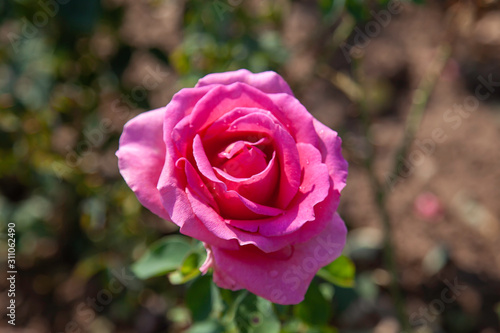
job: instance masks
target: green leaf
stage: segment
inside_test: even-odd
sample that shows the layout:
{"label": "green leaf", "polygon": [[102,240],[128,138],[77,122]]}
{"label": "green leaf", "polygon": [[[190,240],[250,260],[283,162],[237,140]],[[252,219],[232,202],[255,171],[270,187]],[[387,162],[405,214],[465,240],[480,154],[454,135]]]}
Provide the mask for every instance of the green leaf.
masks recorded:
{"label": "green leaf", "polygon": [[317,275],[327,281],[339,286],[344,287],[354,287],[355,268],[354,264],[349,258],[344,256],[340,256],[340,257],[330,264],[322,268],[318,271]]}
{"label": "green leaf", "polygon": [[194,280],[187,290],[185,299],[187,307],[191,310],[193,321],[201,321],[207,319],[212,311],[214,298],[213,291],[211,287],[212,281],[212,277],[208,275],[204,275],[206,276],[201,276]]}
{"label": "green leaf", "polygon": [[167,236],[153,243],[141,258],[130,267],[132,271],[139,279],[145,279],[156,276],[162,275],[175,270],[181,266],[192,247],[187,238],[180,236]]}
{"label": "green leaf", "polygon": [[167,317],[169,321],[173,322],[176,326],[180,326],[182,327],[187,325],[192,322],[191,321],[191,312],[185,306],[181,305],[176,305],[178,306],[174,306],[168,310],[167,311]]}
{"label": "green leaf", "polygon": [[285,320],[289,317],[291,309],[291,307],[290,305],[286,305],[274,304],[273,306],[276,313],[278,317],[279,318],[284,321]]}
{"label": "green leaf", "polygon": [[197,252],[192,252],[185,258],[179,269],[169,274],[169,279],[170,283],[175,284],[183,284],[197,277],[201,273],[199,269],[204,260],[204,256]]}
{"label": "green leaf", "polygon": [[313,328],[308,330],[307,333],[338,333],[338,331],[335,327],[323,326],[324,327]]}
{"label": "green leaf", "polygon": [[241,333],[280,333],[280,322],[275,313],[272,306],[272,303],[253,294],[248,293],[248,294],[238,306],[235,317],[235,322]]}
{"label": "green leaf", "polygon": [[323,296],[319,289],[318,285],[313,282],[309,287],[304,299],[305,300],[294,307],[294,314],[307,324],[314,326],[323,326],[327,324],[330,318],[332,310],[331,305]]}
{"label": "green leaf", "polygon": [[215,320],[207,320],[207,321],[195,323],[187,332],[188,333],[224,333],[225,329],[223,325]]}

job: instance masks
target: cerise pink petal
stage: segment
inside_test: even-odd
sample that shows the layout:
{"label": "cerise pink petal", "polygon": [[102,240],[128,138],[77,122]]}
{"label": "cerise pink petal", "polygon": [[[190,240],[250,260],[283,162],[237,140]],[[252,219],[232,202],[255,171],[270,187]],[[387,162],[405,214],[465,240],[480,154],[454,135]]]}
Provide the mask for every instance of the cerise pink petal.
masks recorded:
{"label": "cerise pink petal", "polygon": [[284,93],[292,95],[293,94],[289,86],[281,76],[274,72],[270,71],[255,74],[245,69],[241,69],[233,72],[217,73],[210,74],[199,80],[196,87],[201,87],[209,85],[216,85],[214,84],[227,85],[237,82],[242,82],[259,89],[263,92],[268,94],[277,93]]}
{"label": "cerise pink petal", "polygon": [[134,192],[141,203],[143,205],[154,213],[167,220],[170,220],[170,216],[162,204],[160,194],[157,189],[158,180],[165,161],[166,148],[163,139],[163,119],[165,115],[166,107],[143,113],[129,121],[124,127],[122,135],[120,138],[120,147],[116,154],[119,160],[119,168],[120,172],[129,186]]}
{"label": "cerise pink petal", "polygon": [[296,304],[302,301],[312,279],[318,270],[332,261],[340,255],[345,243],[346,228],[339,216],[335,214],[327,223],[323,232],[303,243],[294,244],[292,250],[287,250],[290,255],[279,253],[275,255],[263,252],[251,246],[242,247],[236,251],[226,250],[215,247],[211,247],[211,254],[216,265],[216,271],[219,276],[230,277],[230,281],[214,280],[219,285],[234,290],[244,288],[275,303],[282,304]]}

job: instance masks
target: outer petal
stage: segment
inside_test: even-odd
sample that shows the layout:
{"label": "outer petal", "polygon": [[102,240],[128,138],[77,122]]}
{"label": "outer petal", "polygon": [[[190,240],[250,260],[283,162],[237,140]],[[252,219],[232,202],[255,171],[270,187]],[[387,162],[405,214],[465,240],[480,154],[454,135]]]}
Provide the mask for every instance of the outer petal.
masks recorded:
{"label": "outer petal", "polygon": [[221,73],[216,73],[210,74],[200,79],[195,87],[200,87],[217,84],[226,85],[237,82],[243,82],[256,88],[265,93],[271,94],[276,93],[284,93],[294,96],[289,86],[283,78],[278,74],[272,71],[269,71],[255,74],[245,69],[241,69],[236,71]]}
{"label": "outer petal", "polygon": [[175,95],[165,109],[163,125],[163,145],[166,149],[165,163],[162,168],[159,179],[157,182],[157,188],[161,196],[161,201],[163,205],[175,224],[182,227],[186,221],[192,218],[188,213],[192,212],[184,190],[187,182],[180,168],[177,168],[176,163],[178,159],[182,157],[177,150],[174,142],[176,138],[171,138],[172,130],[176,124],[190,114],[193,108],[196,104],[206,93],[209,89],[183,89]]}
{"label": "outer petal", "polygon": [[[253,247],[243,247],[239,250],[233,251],[225,250],[215,247],[211,248],[214,264],[214,275],[227,277],[221,287],[233,289],[245,288],[251,292],[278,304],[296,304],[302,301],[312,279],[319,269],[331,262],[339,256],[345,244],[346,230],[345,226],[339,215],[335,214],[322,232],[305,243],[294,245],[292,253],[289,257],[264,253]],[[221,283],[216,280],[217,284]]]}
{"label": "outer petal", "polygon": [[170,103],[166,106],[168,110],[164,120],[163,132],[165,144],[167,147],[167,152],[172,158],[176,160],[181,157],[176,149],[175,143],[185,141],[187,138],[180,133],[175,133],[173,130],[176,125],[184,121],[188,121],[189,119],[188,115],[190,115],[197,103],[207,94],[210,89],[208,86],[204,88],[187,88],[183,89],[174,95]]}
{"label": "outer petal", "polygon": [[[308,143],[317,146],[318,142],[318,137],[314,130],[313,122],[315,119],[299,101],[293,96],[286,94],[274,94],[272,95],[268,95],[274,103],[281,111],[280,113],[275,113],[275,115],[281,122],[285,124],[290,132],[294,137],[297,142]],[[286,117],[285,121],[282,116]]]}
{"label": "outer petal", "polygon": [[199,268],[203,275],[207,273],[210,268],[214,269],[213,270],[213,279],[216,284],[220,287],[225,289],[236,290],[242,289],[242,287],[240,286],[231,278],[222,273],[222,271],[217,268],[210,245],[203,243],[206,249],[207,255],[206,259],[202,266]]}
{"label": "outer petal", "polygon": [[120,140],[119,149],[116,153],[119,160],[119,170],[126,182],[136,195],[141,204],[159,216],[170,221],[169,215],[163,206],[157,186],[161,171],[165,162],[165,145],[163,141],[163,121],[167,107],[157,109],[143,113],[132,119],[125,125]]}
{"label": "outer petal", "polygon": [[342,141],[336,132],[318,121],[314,118],[314,127],[320,139],[319,149],[323,157],[323,161],[328,167],[330,176],[334,183],[334,189],[339,192],[345,187],[348,171],[348,163],[343,157],[341,147]]}

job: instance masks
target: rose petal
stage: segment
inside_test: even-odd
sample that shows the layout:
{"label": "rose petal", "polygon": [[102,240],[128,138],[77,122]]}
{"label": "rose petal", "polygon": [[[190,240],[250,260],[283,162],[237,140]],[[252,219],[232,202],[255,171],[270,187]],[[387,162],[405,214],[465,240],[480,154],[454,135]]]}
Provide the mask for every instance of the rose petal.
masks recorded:
{"label": "rose petal", "polygon": [[158,109],[143,113],[132,119],[125,124],[120,140],[119,149],[116,153],[119,161],[119,170],[129,187],[133,190],[141,204],[163,219],[170,220],[169,215],[163,206],[157,186],[161,171],[165,162],[165,146],[163,140],[163,120],[167,109],[164,107]]}
{"label": "rose petal", "polygon": [[348,162],[343,158],[341,146],[342,141],[336,132],[318,121],[314,118],[313,125],[320,139],[318,147],[323,157],[323,162],[328,166],[329,174],[333,181],[335,190],[340,194],[340,191],[345,187],[348,171]]}
{"label": "rose petal", "polygon": [[255,74],[245,69],[241,69],[236,71],[221,73],[212,73],[200,79],[196,85],[196,87],[200,87],[217,84],[228,85],[237,82],[243,82],[260,90],[265,93],[271,94],[276,93],[285,93],[290,95],[294,95],[289,86],[280,75],[272,71],[263,72]]}
{"label": "rose petal", "polygon": [[219,247],[233,249],[239,248],[237,240],[226,240],[216,236],[213,232],[209,231],[207,227],[197,218],[193,211],[185,189],[184,189],[189,183],[186,179],[186,168],[187,162],[183,167],[182,163],[178,163],[178,167],[168,159],[162,173],[162,177],[165,173],[173,176],[166,181],[163,181],[160,191],[162,202],[167,212],[171,215],[172,221],[180,227],[180,232],[185,235],[195,238],[199,240]]}
{"label": "rose petal", "polygon": [[243,83],[238,82],[227,86],[210,86],[194,89],[202,89],[211,88],[196,104],[189,117],[177,121],[177,125],[172,129],[172,137],[179,151],[185,153],[188,149],[190,144],[196,135],[201,133],[214,122],[225,114],[237,108],[243,108],[247,107],[265,109],[270,111],[277,108],[267,95],[263,93],[259,90]]}
{"label": "rose petal", "polygon": [[[245,108],[236,108],[225,114],[215,121],[207,128],[202,137],[203,141],[209,143],[213,141],[215,143],[220,140],[221,134],[225,132],[234,121],[244,116],[251,114],[260,113],[265,115],[272,119],[275,123],[280,124],[280,121],[269,111],[258,108]],[[253,140],[250,141],[256,142],[260,141],[265,138],[259,133],[252,133],[249,135]],[[263,144],[268,142],[262,142]]]}
{"label": "rose petal", "polygon": [[[181,171],[176,165],[177,160],[182,157],[177,150],[171,137],[172,130],[174,126],[191,112],[194,106],[207,92],[208,88],[183,89],[174,95],[170,103],[166,106],[162,121],[163,127],[163,131],[162,135],[166,152],[165,161],[157,184],[157,188],[160,193],[162,203],[174,223],[181,227],[190,218],[186,212],[190,211],[189,203],[183,189],[186,185],[185,175]],[[142,176],[138,172],[137,177]],[[151,169],[157,170],[151,166]]]}
{"label": "rose petal", "polygon": [[220,287],[225,289],[236,290],[242,288],[237,286],[235,281],[229,277],[228,277],[223,274],[221,274],[219,269],[217,268],[210,245],[204,243],[207,252],[207,256],[205,261],[200,268],[199,268],[203,275],[205,275],[211,267],[213,270],[213,281]]}
{"label": "rose petal", "polygon": [[180,169],[184,169],[185,174],[187,182],[187,186],[189,186],[198,197],[212,207],[218,212],[218,207],[212,194],[207,188],[197,171],[192,165],[186,158],[180,158],[176,163],[176,167]]}
{"label": "rose petal", "polygon": [[236,178],[215,167],[214,170],[219,179],[223,181],[229,190],[233,190],[249,200],[260,204],[264,204],[272,199],[272,196],[275,195],[276,187],[279,177],[279,170],[278,163],[276,160],[276,152],[273,152],[272,157],[265,170],[246,179],[242,178]]}
{"label": "rose petal", "polygon": [[318,144],[318,137],[314,129],[313,121],[315,120],[311,114],[307,110],[295,97],[287,94],[274,94],[269,96],[276,106],[279,107],[281,113],[286,117],[287,121],[281,120],[280,116],[277,117],[286,125],[288,130],[297,142],[308,143],[316,147]]}
{"label": "rose petal", "polygon": [[[193,211],[203,222],[207,229],[214,233],[219,238],[229,240],[233,240],[237,239],[240,246],[250,245],[254,245],[264,252],[269,253],[277,251],[287,246],[307,241],[318,234],[324,229],[326,224],[334,216],[338,202],[338,193],[333,188],[331,178],[329,183],[331,183],[327,197],[321,202],[315,205],[314,209],[315,220],[307,222],[299,229],[292,233],[280,236],[264,236],[259,233],[259,225],[256,226],[257,229],[253,232],[248,232],[230,225],[231,220],[225,220],[212,208],[188,192],[188,196],[191,203]],[[262,219],[263,224],[283,217],[279,216],[278,217],[267,219]],[[249,219],[249,223],[256,222]],[[285,220],[291,217],[286,215]]]}
{"label": "rose petal", "polygon": [[176,147],[175,143],[180,142],[184,142],[188,139],[182,136],[182,133],[178,133],[173,130],[178,124],[189,120],[189,116],[192,112],[193,108],[206,93],[210,90],[208,86],[203,88],[186,88],[181,90],[176,94],[175,94],[170,102],[166,107],[167,111],[163,123],[163,135],[165,144],[167,148],[167,153],[173,161],[177,161],[181,157],[182,157]]}
{"label": "rose petal", "polygon": [[297,193],[300,180],[300,169],[299,156],[295,142],[288,132],[281,126],[275,123],[271,118],[264,114],[258,113],[252,113],[237,119],[231,124],[225,134],[230,135],[234,133],[246,132],[253,133],[263,133],[273,140],[273,145],[277,153],[280,166],[280,185],[278,195],[275,206],[285,209]]}
{"label": "rose petal", "polygon": [[[339,215],[335,214],[328,222],[324,230],[318,235],[312,238],[307,242],[293,245],[293,254],[287,258],[279,259],[250,246],[243,247],[236,251],[230,251],[214,247],[210,250],[215,264],[214,275],[227,277],[230,281],[224,281],[220,286],[234,290],[244,288],[277,304],[296,304],[302,301],[312,279],[320,268],[335,260],[340,254],[345,244],[346,230],[345,226]],[[217,285],[222,281],[216,280]]]}
{"label": "rose petal", "polygon": [[245,141],[241,140],[236,142],[231,143],[229,146],[227,146],[225,150],[219,153],[217,157],[225,161],[226,159],[230,159],[242,150],[243,148],[251,146],[257,146],[264,143],[265,139],[266,138],[263,138],[256,142]]}
{"label": "rose petal", "polygon": [[232,176],[238,178],[248,178],[265,170],[267,166],[266,155],[259,149],[249,145],[245,145],[239,149],[233,149],[226,155],[228,158],[220,167],[223,171]]}
{"label": "rose petal", "polygon": [[174,144],[174,141],[171,136],[173,127],[185,117],[191,113],[196,103],[205,95],[209,88],[189,88],[183,89],[173,96],[171,101],[165,108],[163,123],[163,137],[166,148],[166,153],[165,162],[159,178],[157,188],[160,193],[161,199],[163,206],[173,222],[179,226],[181,233],[199,240],[225,248],[233,249],[238,248],[238,242],[234,240],[228,241],[217,237],[205,227],[193,212],[184,189],[187,185],[186,175],[183,169],[176,167],[176,161],[181,157]]}
{"label": "rose petal", "polygon": [[277,208],[261,205],[251,201],[232,190],[229,191],[225,183],[218,179],[207,157],[200,139],[199,134],[195,138],[193,145],[193,154],[199,171],[207,180],[207,184],[212,192],[222,215],[235,218],[241,218],[258,219],[264,216],[275,216],[281,214],[282,210]]}
{"label": "rose petal", "polygon": [[290,209],[286,210],[284,214],[276,218],[271,219],[253,220],[229,220],[228,223],[233,226],[252,232],[258,230],[261,235],[266,236],[279,236],[292,233],[300,229],[306,222],[315,220],[315,205],[323,201],[327,196],[329,192],[330,186],[328,170],[325,164],[321,162],[322,157],[318,150],[309,144],[299,143],[297,146],[302,167],[302,177],[298,193],[290,205]]}

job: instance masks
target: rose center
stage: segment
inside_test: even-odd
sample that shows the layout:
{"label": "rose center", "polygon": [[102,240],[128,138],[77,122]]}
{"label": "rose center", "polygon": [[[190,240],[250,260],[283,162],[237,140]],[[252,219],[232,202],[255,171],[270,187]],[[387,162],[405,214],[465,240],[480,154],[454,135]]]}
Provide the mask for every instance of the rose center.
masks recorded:
{"label": "rose center", "polygon": [[266,155],[259,149],[250,145],[238,142],[230,145],[222,152],[218,155],[224,160],[220,167],[223,171],[236,178],[248,178],[263,171],[267,165]]}

